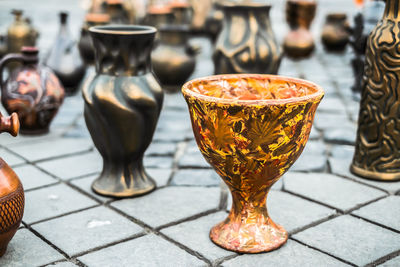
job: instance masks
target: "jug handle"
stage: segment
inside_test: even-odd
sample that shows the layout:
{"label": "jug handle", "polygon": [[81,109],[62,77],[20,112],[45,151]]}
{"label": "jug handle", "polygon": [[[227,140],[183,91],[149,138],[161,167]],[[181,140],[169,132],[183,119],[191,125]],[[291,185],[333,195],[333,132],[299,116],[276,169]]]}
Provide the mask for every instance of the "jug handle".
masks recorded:
{"label": "jug handle", "polygon": [[0,86],[3,90],[4,85],[3,76],[3,71],[5,67],[9,62],[14,61],[18,61],[23,62],[24,57],[23,56],[23,55],[15,53],[13,53],[11,54],[5,55],[0,61]]}
{"label": "jug handle", "polygon": [[19,131],[20,125],[17,113],[12,113],[11,116],[3,116],[0,111],[0,133],[5,132],[7,132],[13,136],[16,137]]}

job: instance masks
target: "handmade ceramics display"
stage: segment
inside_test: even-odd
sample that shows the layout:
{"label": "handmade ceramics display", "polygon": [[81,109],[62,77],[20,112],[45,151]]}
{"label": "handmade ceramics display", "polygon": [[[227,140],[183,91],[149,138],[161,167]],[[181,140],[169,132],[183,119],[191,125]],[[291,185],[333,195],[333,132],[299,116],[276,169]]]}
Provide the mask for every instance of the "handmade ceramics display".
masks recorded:
{"label": "handmade ceramics display", "polygon": [[110,17],[111,23],[114,24],[127,24],[131,23],[129,14],[125,8],[124,7],[124,1],[122,0],[107,0],[105,1],[106,5],[106,12]]}
{"label": "handmade ceramics display", "polygon": [[[39,134],[48,132],[50,123],[56,114],[64,98],[64,89],[55,74],[47,67],[38,65],[38,50],[34,47],[23,47],[20,54],[7,54],[0,62],[0,70],[1,98],[3,105],[9,114],[17,112],[21,125],[21,133],[28,134]],[[14,70],[9,76],[6,82],[3,81],[2,74],[6,65],[10,62],[16,62],[22,62],[23,65]]]}
{"label": "handmade ceramics display", "polygon": [[[195,55],[195,51],[188,43],[189,27],[174,25],[160,27],[160,41],[156,49],[153,51],[152,56],[153,70],[157,77],[163,85],[168,85],[170,90],[178,90],[193,72],[196,64]],[[165,86],[163,88],[168,90]]]}
{"label": "handmade ceramics display", "polygon": [[12,13],[15,17],[15,21],[12,23],[8,29],[7,38],[7,49],[8,53],[15,53],[20,51],[23,46],[34,46],[36,42],[37,36],[38,38],[38,33],[27,20],[22,17],[22,10],[13,10]]}
{"label": "handmade ceramics display", "polygon": [[315,46],[314,42],[313,37],[310,31],[309,32],[311,23],[315,16],[316,9],[317,3],[313,0],[288,0],[286,3],[286,19],[289,24],[291,30],[285,38],[284,41],[284,49],[287,56],[294,58],[299,58],[308,57],[313,51]]}
{"label": "handmade ceramics display", "polygon": [[324,94],[320,87],[307,81],[270,75],[244,74],[223,75],[194,80],[185,84],[182,90],[188,104],[195,138],[202,154],[229,187],[233,199],[231,211],[227,219],[212,228],[210,234],[211,240],[218,245],[229,250],[245,253],[254,253],[268,251],[278,248],[286,242],[288,235],[284,228],[274,223],[268,215],[266,203],[266,199],[269,189],[288,169],[300,155],[308,139],[316,109]]}
{"label": "handmade ceramics display", "polygon": [[52,69],[63,85],[67,94],[72,94],[76,92],[79,87],[78,86],[82,80],[86,72],[86,68],[80,56],[77,44],[70,35],[67,23],[68,14],[64,12],[60,12],[60,29],[55,41],[46,59],[45,64]]}
{"label": "handmade ceramics display", "polygon": [[171,24],[173,21],[174,16],[170,7],[166,6],[150,6],[147,11],[146,18],[145,16],[144,23],[152,26],[157,28],[163,25],[167,24]]}
{"label": "handmade ceramics display", "polygon": [[190,5],[188,2],[180,0],[173,0],[169,2],[169,6],[171,9],[174,16],[174,20],[173,23],[179,25],[190,25],[192,20],[192,10]]}
{"label": "handmade ceramics display", "polygon": [[333,13],[327,15],[325,24],[323,27],[321,38],[323,44],[327,50],[336,51],[340,51],[344,50],[349,41],[349,27],[346,14],[342,13]]}
{"label": "handmade ceramics display", "polygon": [[192,19],[191,28],[194,31],[200,32],[205,30],[205,25],[207,17],[210,11],[212,10],[213,0],[204,0],[200,1],[196,0],[191,0],[190,3],[193,11],[193,15]]}
{"label": "handmade ceramics display", "polygon": [[270,5],[264,4],[251,3],[249,4],[223,4],[222,8],[225,14],[223,28],[218,37],[213,57],[216,74],[235,73],[256,73],[277,74],[281,59],[281,50],[272,31],[269,15]]}
{"label": "handmade ceramics display", "polygon": [[399,99],[400,91],[399,83],[400,79],[400,51],[398,48],[400,38],[398,34],[400,30],[400,0],[387,0],[383,17],[372,32],[370,36],[367,44],[365,68],[358,122],[357,138],[354,157],[351,167],[351,171],[357,175],[366,178],[392,181],[400,179],[400,103]]}
{"label": "handmade ceramics display", "polygon": [[[15,173],[1,157],[0,160],[0,257],[3,256],[6,251],[8,244],[16,232],[21,222],[24,211],[25,200],[23,187],[18,177]],[[0,132],[7,132],[14,136],[18,135],[19,125],[18,116],[14,113],[9,117],[3,117],[0,112]]]}
{"label": "handmade ceramics display", "polygon": [[155,188],[155,183],[144,170],[143,163],[143,154],[151,142],[162,106],[163,98],[162,90],[151,70],[151,52],[156,29],[148,26],[124,26],[96,26],[89,29],[95,47],[96,75],[89,86],[83,88],[83,95],[85,103],[84,113],[85,121],[95,145],[103,158],[103,169],[101,175],[93,182],[92,189],[98,194],[116,197],[128,197],[140,195],[150,192]]}

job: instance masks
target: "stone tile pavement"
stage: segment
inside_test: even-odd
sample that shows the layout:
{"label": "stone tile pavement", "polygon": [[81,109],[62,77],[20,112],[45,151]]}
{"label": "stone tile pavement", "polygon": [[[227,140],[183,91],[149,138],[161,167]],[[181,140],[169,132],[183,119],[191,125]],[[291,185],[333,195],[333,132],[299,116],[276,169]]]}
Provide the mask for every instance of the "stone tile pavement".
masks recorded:
{"label": "stone tile pavement", "polygon": [[[153,143],[146,153],[145,162],[148,171],[157,181],[158,189],[147,196],[129,199],[113,199],[96,195],[90,189],[91,183],[101,170],[101,158],[93,146],[82,116],[83,102],[80,94],[66,99],[48,135],[35,137],[21,136],[13,138],[5,134],[0,136],[0,154],[15,170],[23,182],[26,193],[26,207],[22,225],[0,261],[1,266],[263,266],[400,266],[400,182],[387,183],[365,180],[350,174],[349,167],[353,156],[358,104],[352,97],[350,88],[353,81],[350,63],[351,49],[341,54],[326,53],[321,46],[318,38],[326,12],[343,11],[350,15],[355,11],[352,2],[347,0],[320,0],[317,17],[313,29],[317,42],[317,50],[310,59],[299,61],[283,60],[279,74],[309,79],[324,87],[326,95],[317,113],[310,139],[303,154],[287,174],[272,188],[268,199],[269,213],[274,220],[285,227],[290,233],[289,241],[279,250],[256,255],[242,255],[219,248],[208,239],[208,232],[212,226],[226,217],[231,201],[226,188],[199,153],[193,138],[187,109],[181,94],[167,94]],[[72,17],[70,23],[71,32],[77,37],[84,12],[79,1],[43,0],[39,1],[1,0],[0,5],[0,31],[4,31],[11,20],[9,9],[21,7],[32,17],[34,24],[42,31],[38,46],[44,51],[50,46],[58,28],[56,14],[58,10],[70,10]],[[203,38],[192,38],[203,47],[193,78],[212,74],[211,44]],[[271,16],[275,32],[281,41],[287,30],[283,14],[283,1],[275,1]]]}

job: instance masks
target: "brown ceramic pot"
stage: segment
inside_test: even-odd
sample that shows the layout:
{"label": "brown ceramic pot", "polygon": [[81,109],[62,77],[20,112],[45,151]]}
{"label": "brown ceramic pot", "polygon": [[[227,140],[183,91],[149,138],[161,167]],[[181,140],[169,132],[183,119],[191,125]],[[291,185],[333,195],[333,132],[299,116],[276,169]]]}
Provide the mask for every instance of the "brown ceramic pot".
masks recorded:
{"label": "brown ceramic pot", "polygon": [[346,14],[342,13],[333,13],[327,15],[325,24],[323,27],[321,38],[323,44],[327,50],[334,51],[343,51],[348,43],[350,34],[349,33],[349,27]]}
{"label": "brown ceramic pot", "polygon": [[[8,244],[16,232],[21,222],[23,216],[25,199],[24,198],[24,192],[23,187],[18,177],[2,158],[0,158],[0,257],[3,256],[6,251]],[[19,129],[19,123],[17,114],[13,113],[10,117],[3,117],[0,112],[0,132],[9,132],[11,135],[16,136]]]}
{"label": "brown ceramic pot", "polygon": [[[30,134],[40,134],[48,132],[50,123],[56,114],[64,98],[64,91],[63,87],[54,73],[47,67],[38,65],[38,50],[34,47],[23,47],[20,54],[7,54],[0,62],[0,81],[2,94],[1,99],[4,107],[10,114],[16,111],[21,123],[21,133]],[[13,61],[21,62],[23,65],[14,70],[9,76],[6,82],[3,81],[2,74],[5,67],[8,63]]]}

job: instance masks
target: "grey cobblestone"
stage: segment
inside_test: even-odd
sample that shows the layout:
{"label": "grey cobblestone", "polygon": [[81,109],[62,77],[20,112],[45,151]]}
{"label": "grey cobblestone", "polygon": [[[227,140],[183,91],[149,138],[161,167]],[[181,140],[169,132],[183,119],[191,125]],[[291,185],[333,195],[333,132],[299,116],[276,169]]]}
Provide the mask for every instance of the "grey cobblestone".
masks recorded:
{"label": "grey cobblestone", "polygon": [[96,194],[92,191],[91,186],[93,182],[98,176],[99,175],[94,175],[83,178],[76,179],[72,181],[71,180],[71,184],[77,187],[81,190],[92,196],[94,198],[103,203],[113,200],[113,198],[107,197],[100,195]]}
{"label": "grey cobblestone", "polygon": [[24,165],[17,167],[13,168],[16,173],[20,179],[23,185],[25,191],[51,184],[57,183],[58,181],[49,175],[40,170],[34,166],[30,165]]}
{"label": "grey cobblestone", "polygon": [[400,256],[397,257],[392,259],[378,266],[383,267],[396,267],[400,266]]}
{"label": "grey cobblestone", "polygon": [[221,182],[222,180],[214,170],[206,170],[186,169],[182,169],[177,172],[174,176],[172,181],[172,185],[178,185],[199,186],[218,186]]}

